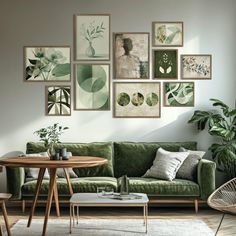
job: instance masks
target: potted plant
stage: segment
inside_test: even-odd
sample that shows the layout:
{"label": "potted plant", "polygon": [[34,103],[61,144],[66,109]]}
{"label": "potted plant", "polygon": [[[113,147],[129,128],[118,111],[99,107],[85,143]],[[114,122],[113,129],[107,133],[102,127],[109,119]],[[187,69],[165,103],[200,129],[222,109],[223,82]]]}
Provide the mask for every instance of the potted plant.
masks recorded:
{"label": "potted plant", "polygon": [[219,107],[222,111],[204,111],[196,110],[191,118],[187,123],[192,123],[197,124],[198,130],[203,130],[207,128],[209,134],[218,138],[219,142],[213,143],[209,149],[212,153],[212,157],[216,162],[219,166],[218,170],[224,171],[229,178],[232,178],[236,176],[236,109],[230,107],[221,101],[217,99],[210,99],[213,103],[212,105],[215,107]]}
{"label": "potted plant", "polygon": [[57,123],[56,123],[51,126],[45,127],[47,128],[42,128],[34,132],[35,134],[39,136],[40,140],[44,142],[44,145],[47,149],[48,154],[51,160],[55,155],[56,153],[55,150],[55,145],[58,143],[60,143],[60,139],[59,138],[63,132],[65,130],[70,128],[66,127],[63,127],[61,126]]}

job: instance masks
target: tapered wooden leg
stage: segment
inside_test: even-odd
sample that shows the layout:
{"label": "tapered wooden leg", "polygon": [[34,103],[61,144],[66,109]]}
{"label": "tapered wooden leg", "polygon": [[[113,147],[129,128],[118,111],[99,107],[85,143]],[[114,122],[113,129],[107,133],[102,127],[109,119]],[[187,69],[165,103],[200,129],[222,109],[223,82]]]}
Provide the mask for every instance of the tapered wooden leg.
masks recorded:
{"label": "tapered wooden leg", "polygon": [[45,168],[40,168],[37,181],[35,192],[32,205],[28,221],[27,227],[30,227],[33,215],[34,215],[34,213],[37,201],[39,193],[43,178],[45,172]]}
{"label": "tapered wooden leg", "polygon": [[25,200],[22,200],[22,213],[25,213]]}
{"label": "tapered wooden leg", "polygon": [[55,180],[53,192],[54,198],[56,209],[57,216],[60,217],[60,211],[59,204],[58,195],[58,191],[57,187],[56,178]]}
{"label": "tapered wooden leg", "polygon": [[198,200],[196,198],[194,201],[195,209],[195,213],[198,213]]}
{"label": "tapered wooden leg", "polygon": [[5,205],[5,201],[2,201],[1,206],[2,204],[2,210],[4,218],[6,228],[8,236],[11,236],[10,228],[9,225],[7,213]]}
{"label": "tapered wooden leg", "polygon": [[67,182],[69,190],[71,197],[73,194],[73,189],[71,183],[69,174],[67,169],[65,168],[63,168]]}
{"label": "tapered wooden leg", "polygon": [[45,236],[46,234],[47,224],[50,213],[52,200],[54,188],[55,183],[56,179],[56,168],[52,168],[51,170],[50,168],[50,177],[49,188],[47,200],[45,215],[43,230],[43,231],[42,235]]}

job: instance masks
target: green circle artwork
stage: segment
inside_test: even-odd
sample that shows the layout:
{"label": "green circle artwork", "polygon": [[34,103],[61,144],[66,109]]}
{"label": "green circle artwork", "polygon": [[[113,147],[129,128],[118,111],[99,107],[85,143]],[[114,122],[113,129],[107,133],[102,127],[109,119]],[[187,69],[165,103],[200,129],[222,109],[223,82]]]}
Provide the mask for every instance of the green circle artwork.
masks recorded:
{"label": "green circle artwork", "polygon": [[134,106],[141,106],[142,105],[144,101],[144,97],[141,93],[137,92],[138,93],[134,93],[132,96],[132,97],[131,101]]}
{"label": "green circle artwork", "polygon": [[103,66],[99,65],[84,65],[80,64],[82,65],[77,65],[77,82],[79,86],[79,99],[80,103],[82,103],[86,109],[98,109],[103,110],[108,109],[109,103],[109,92],[107,86],[107,74]]}
{"label": "green circle artwork", "polygon": [[153,93],[148,93],[147,95],[146,102],[148,106],[154,106],[158,104],[159,99],[157,94],[152,92]]}
{"label": "green circle artwork", "polygon": [[127,106],[130,102],[130,97],[127,93],[121,92],[123,93],[119,93],[117,97],[117,103],[121,106]]}

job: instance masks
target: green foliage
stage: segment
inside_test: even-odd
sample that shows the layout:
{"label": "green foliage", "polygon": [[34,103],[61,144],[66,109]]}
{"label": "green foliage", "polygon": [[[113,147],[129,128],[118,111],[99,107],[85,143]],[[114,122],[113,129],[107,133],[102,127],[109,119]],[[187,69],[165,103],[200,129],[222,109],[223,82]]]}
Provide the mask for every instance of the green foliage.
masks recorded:
{"label": "green foliage", "polygon": [[43,141],[46,148],[52,148],[55,144],[60,143],[60,139],[59,138],[62,134],[64,130],[69,129],[68,127],[63,127],[61,126],[57,123],[56,123],[51,126],[45,127],[47,128],[42,128],[34,132],[34,134],[38,135],[40,139],[40,141]]}
{"label": "green foliage", "polygon": [[220,170],[225,172],[230,179],[236,176],[236,109],[231,108],[227,105],[221,101],[217,99],[209,99],[213,102],[212,106],[220,108],[221,112],[199,111],[200,110],[195,111],[188,123],[193,123],[197,125],[198,130],[203,130],[208,127],[208,133],[213,136],[215,136],[221,141],[218,143],[213,143],[209,149],[212,153],[212,158],[219,164]]}

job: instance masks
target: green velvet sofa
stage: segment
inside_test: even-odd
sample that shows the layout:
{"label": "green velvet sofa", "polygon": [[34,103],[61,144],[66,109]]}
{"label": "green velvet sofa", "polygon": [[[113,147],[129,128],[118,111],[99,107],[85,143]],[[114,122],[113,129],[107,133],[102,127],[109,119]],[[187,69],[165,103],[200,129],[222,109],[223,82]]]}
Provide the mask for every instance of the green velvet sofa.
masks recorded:
{"label": "green velvet sofa", "polygon": [[[68,151],[71,151],[73,155],[85,155],[102,157],[108,159],[108,164],[103,166],[88,168],[73,169],[79,178],[71,178],[72,186],[74,192],[95,192],[98,186],[109,186],[118,192],[120,188],[119,177],[126,174],[129,178],[129,188],[130,192],[140,192],[147,193],[152,202],[190,202],[195,204],[195,210],[197,211],[199,201],[205,201],[215,188],[215,163],[209,160],[203,159],[199,162],[197,178],[195,181],[191,181],[182,179],[176,179],[173,181],[168,181],[151,178],[142,178],[141,176],[151,167],[156,154],[157,149],[161,147],[169,151],[178,151],[180,147],[192,150],[197,150],[197,142],[151,142],[147,143],[141,142],[96,142],[94,143],[61,143],[57,147],[66,147]],[[12,200],[32,200],[36,184],[36,180],[27,178],[25,172],[24,168],[13,168],[7,167],[7,181],[8,191],[13,195]],[[60,200],[68,200],[70,196],[65,178],[58,178],[57,181],[59,197]],[[43,143],[28,142],[27,145],[26,153],[31,154],[46,151]],[[48,180],[44,179],[42,185],[40,195],[42,200],[46,198],[48,190]]]}

